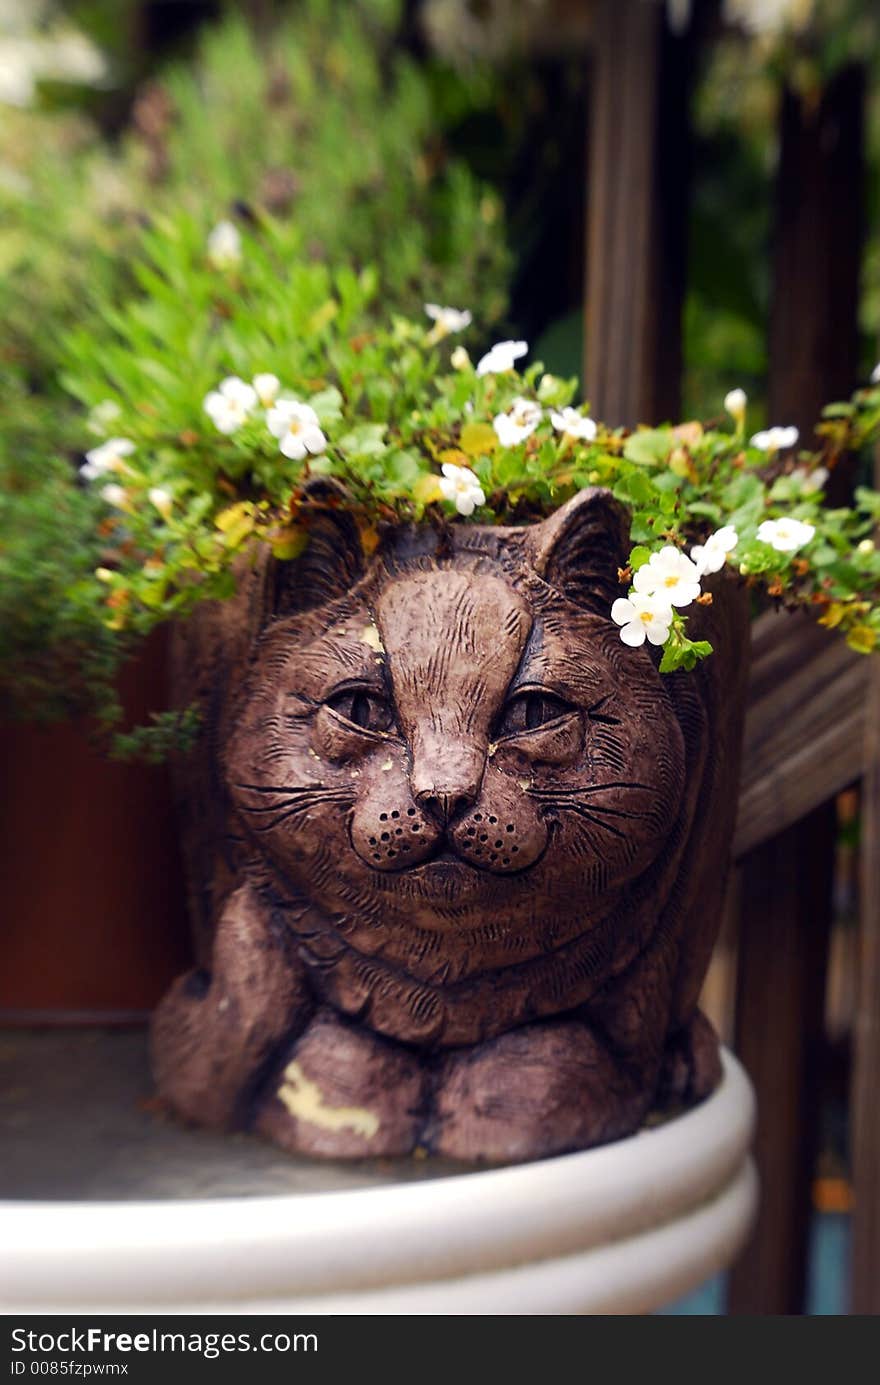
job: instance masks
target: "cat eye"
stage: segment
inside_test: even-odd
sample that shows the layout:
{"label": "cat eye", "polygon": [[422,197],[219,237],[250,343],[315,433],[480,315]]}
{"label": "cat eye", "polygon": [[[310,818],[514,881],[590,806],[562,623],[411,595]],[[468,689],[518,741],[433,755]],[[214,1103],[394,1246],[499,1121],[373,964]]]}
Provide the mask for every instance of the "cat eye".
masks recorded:
{"label": "cat eye", "polygon": [[339,691],[328,698],[325,705],[342,718],[360,729],[372,732],[385,732],[393,726],[393,717],[390,705],[386,698],[370,690],[360,687],[354,687]]}
{"label": "cat eye", "polygon": [[504,709],[497,733],[504,736],[515,735],[535,730],[559,719],[574,710],[571,706],[562,699],[542,690],[531,690],[520,693],[510,700]]}

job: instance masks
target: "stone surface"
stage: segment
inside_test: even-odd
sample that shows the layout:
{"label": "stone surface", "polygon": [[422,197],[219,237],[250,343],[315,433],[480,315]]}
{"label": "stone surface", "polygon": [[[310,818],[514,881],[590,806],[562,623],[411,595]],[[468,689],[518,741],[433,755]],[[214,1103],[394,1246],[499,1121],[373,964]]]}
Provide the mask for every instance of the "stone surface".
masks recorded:
{"label": "stone surface", "polygon": [[462,1172],[464,1167],[451,1161],[412,1159],[335,1162],[295,1157],[248,1133],[218,1134],[181,1123],[156,1101],[149,1066],[145,1030],[37,1030],[0,1030],[0,1200],[117,1200],[190,1199],[305,1194],[390,1185]]}

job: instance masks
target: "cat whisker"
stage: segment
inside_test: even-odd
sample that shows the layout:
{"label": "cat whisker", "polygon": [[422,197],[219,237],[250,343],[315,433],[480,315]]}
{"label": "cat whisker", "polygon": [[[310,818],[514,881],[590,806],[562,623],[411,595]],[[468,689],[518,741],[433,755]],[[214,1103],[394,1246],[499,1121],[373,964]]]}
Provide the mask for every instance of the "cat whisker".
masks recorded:
{"label": "cat whisker", "polygon": [[270,805],[266,805],[254,807],[247,805],[241,805],[242,810],[249,815],[258,815],[275,813],[288,807],[298,806],[304,803],[330,800],[338,795],[330,793],[304,797],[293,798],[288,797]]}
{"label": "cat whisker", "polygon": [[655,790],[652,786],[636,781],[611,781],[606,783],[561,789],[530,789],[526,792],[533,796],[550,798],[590,796],[613,790],[636,790],[648,792],[654,794]]}
{"label": "cat whisker", "polygon": [[298,795],[312,793],[318,791],[333,791],[331,786],[316,784],[294,786],[288,785],[271,785],[243,783],[235,783],[234,788],[265,794]]}
{"label": "cat whisker", "polygon": [[283,812],[271,822],[265,823],[253,830],[258,834],[263,834],[273,830],[292,818],[299,816],[325,804],[338,803],[349,807],[353,801],[349,795],[344,797],[336,796],[332,797],[328,796],[313,802],[301,803]]}
{"label": "cat whisker", "polygon": [[582,805],[563,801],[558,805],[561,809],[571,812],[596,827],[622,840],[628,840],[627,834],[611,824],[593,816],[591,812]]}
{"label": "cat whisker", "polygon": [[[652,813],[647,811],[635,811],[616,808],[592,802],[589,806],[589,812],[622,818],[628,820],[648,819],[652,818]],[[565,805],[568,801],[568,795],[560,795],[555,801]]]}

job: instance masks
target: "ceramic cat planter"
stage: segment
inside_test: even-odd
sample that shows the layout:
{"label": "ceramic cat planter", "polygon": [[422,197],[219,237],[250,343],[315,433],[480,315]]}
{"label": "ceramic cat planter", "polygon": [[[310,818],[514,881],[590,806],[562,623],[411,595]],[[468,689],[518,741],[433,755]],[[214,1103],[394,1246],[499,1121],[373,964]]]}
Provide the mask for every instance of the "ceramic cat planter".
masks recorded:
{"label": "ceramic cat planter", "polygon": [[718,926],[734,815],[748,648],[745,597],[733,582],[715,579],[713,603],[691,618],[718,651],[695,672],[660,676],[656,650],[626,648],[608,614],[628,548],[625,515],[605,492],[583,492],[544,522],[515,529],[458,524],[392,529],[374,553],[365,554],[350,513],[317,503],[307,552],[294,563],[261,562],[243,582],[236,600],[202,610],[180,643],[180,697],[201,699],[206,715],[205,752],[180,775],[184,838],[203,965],[174,984],[157,1012],[152,1038],[158,1090],[179,1114],[207,1126],[255,1128],[291,1151],[336,1157],[405,1155],[417,1148],[465,1159],[523,1160],[581,1148],[629,1134],[659,1100],[700,1100],[719,1075],[717,1041],[696,1002]]}

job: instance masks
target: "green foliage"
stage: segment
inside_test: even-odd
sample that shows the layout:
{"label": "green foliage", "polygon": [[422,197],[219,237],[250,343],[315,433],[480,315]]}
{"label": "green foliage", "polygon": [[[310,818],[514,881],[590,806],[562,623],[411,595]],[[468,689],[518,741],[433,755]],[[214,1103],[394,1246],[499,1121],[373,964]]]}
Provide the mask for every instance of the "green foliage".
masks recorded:
{"label": "green foliage", "polygon": [[[742,409],[727,426],[704,428],[696,422],[631,432],[597,426],[593,439],[579,439],[561,427],[558,410],[570,404],[576,384],[544,374],[541,364],[479,375],[458,337],[392,312],[383,326],[384,293],[374,272],[291,259],[289,233],[266,216],[244,234],[237,263],[221,269],[211,262],[200,222],[182,213],[157,223],[144,239],[146,258],[135,270],[143,290],[120,308],[106,309],[102,335],[83,329],[70,337],[65,383],[95,421],[109,402],[116,416],[105,426],[131,450],[107,449],[92,487],[103,496],[100,565],[72,588],[81,609],[90,609],[95,627],[127,641],[170,617],[185,616],[200,600],[231,595],[234,567],[263,542],[281,559],[294,558],[307,544],[313,504],[307,484],[317,477],[336,479],[357,517],[367,546],[376,544],[382,524],[456,518],[455,496],[443,497],[443,467],[452,467],[475,497],[474,519],[484,523],[517,523],[542,517],[585,486],[605,485],[631,511],[634,547],[623,582],[669,551],[686,550],[720,527],[735,526],[735,545],[719,565],[792,604],[817,604],[825,624],[841,627],[853,648],[868,651],[880,639],[880,558],[871,537],[880,515],[880,495],[863,488],[850,510],[824,507],[820,463],[830,468],[843,452],[864,446],[880,433],[880,386],[858,391],[848,404],[830,406],[820,426],[822,453],[792,456],[745,440]],[[205,401],[224,379],[237,376],[239,390],[267,372],[280,380],[280,398],[308,404],[322,433],[310,452],[285,456],[272,429],[271,401],[251,396],[228,432],[220,431]],[[687,616],[670,608],[662,670],[690,669],[712,649],[687,637]],[[520,416],[524,399],[538,420],[511,446],[499,440],[498,415]],[[778,546],[761,527],[766,520],[799,521],[797,542]]]}
{"label": "green foliage", "polygon": [[105,303],[130,285],[128,257],[135,254],[143,222],[183,208],[201,220],[205,231],[236,208],[271,212],[310,256],[332,263],[377,264],[389,299],[411,311],[436,295],[477,297],[482,320],[490,324],[505,308],[508,264],[498,200],[444,153],[435,91],[443,74],[423,70],[394,50],[398,5],[368,0],[304,0],[288,18],[259,39],[239,15],[205,32],[194,61],[174,67],[137,97],[133,127],[116,148],[108,146],[84,117],[67,113],[5,112],[0,152],[0,296],[6,352],[42,388],[51,383],[55,362],[53,343],[60,324],[86,318],[93,304]]}

